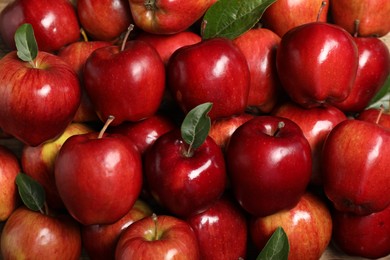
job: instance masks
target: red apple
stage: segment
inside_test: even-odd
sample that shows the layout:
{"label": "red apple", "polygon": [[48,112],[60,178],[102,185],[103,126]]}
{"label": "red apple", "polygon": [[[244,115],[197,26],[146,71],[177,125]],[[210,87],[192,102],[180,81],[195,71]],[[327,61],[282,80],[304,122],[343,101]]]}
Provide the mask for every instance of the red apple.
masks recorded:
{"label": "red apple", "polygon": [[136,259],[140,260],[161,259],[194,260],[199,260],[199,248],[196,236],[194,232],[188,223],[176,217],[165,215],[155,216],[144,218],[135,222],[122,232],[116,248],[115,259],[119,260],[126,259]]}
{"label": "red apple", "polygon": [[74,69],[78,76],[80,80],[81,84],[80,84],[82,92],[81,101],[80,105],[73,119],[74,122],[87,122],[94,121],[98,120],[95,110],[85,90],[84,83],[83,85],[82,71],[85,63],[90,54],[95,50],[99,48],[109,46],[111,43],[104,41],[79,41],[70,44],[63,48],[58,52],[58,56],[62,58],[66,62]]}
{"label": "red apple", "polygon": [[33,62],[34,66],[29,62],[25,62],[19,59],[16,51],[12,51],[0,60],[0,128],[28,145],[35,146],[59,136],[72,120],[80,103],[80,90],[78,77],[71,67],[60,58],[52,54],[40,51]]}
{"label": "red apple", "polygon": [[114,259],[115,255],[115,250],[120,236],[123,231],[129,226],[135,222],[141,219],[152,215],[152,210],[149,205],[144,202],[140,200],[137,200],[134,205],[131,209],[127,214],[117,221],[111,224],[103,225],[90,225],[81,227],[81,236],[83,244],[88,256],[90,260],[95,260],[102,259],[100,260]]}
{"label": "red apple", "polygon": [[136,40],[130,40],[124,49],[117,46],[110,46],[97,49],[90,55],[85,64],[83,74],[86,91],[101,120],[105,121],[108,116],[112,115],[116,118],[112,125],[118,125],[125,121],[137,121],[154,115],[159,108],[165,88],[165,67],[157,51],[149,44],[145,42]]}
{"label": "red apple", "polygon": [[332,22],[344,28],[353,35],[355,32],[355,20],[359,20],[360,22],[359,36],[376,36],[378,37],[386,35],[390,30],[390,21],[387,16],[390,12],[390,2],[386,0],[359,0],[355,1],[343,0],[338,0],[336,1],[332,1],[330,12],[332,17]]}
{"label": "red apple", "polygon": [[332,104],[336,102],[340,102],[347,98],[351,90],[355,80],[358,66],[358,52],[356,44],[350,34],[340,27],[328,23],[314,22],[296,27],[284,34],[277,52],[277,66],[278,74],[284,89],[292,100],[305,107],[319,106],[325,103]]}
{"label": "red apple", "polygon": [[335,106],[345,112],[360,112],[366,108],[371,100],[381,88],[390,74],[390,53],[388,48],[382,40],[374,37],[353,37],[358,47],[359,59],[359,63],[355,82],[350,93],[346,99],[339,103],[334,103]]}
{"label": "red apple", "polygon": [[333,224],[333,241],[337,248],[349,255],[373,259],[377,259],[383,257],[385,257],[390,254],[390,207],[388,207],[382,211],[362,216],[344,212],[336,211],[332,212]]}
{"label": "red apple", "polygon": [[276,68],[276,51],[280,41],[280,37],[275,33],[270,30],[262,28],[253,28],[233,40],[245,56],[248,63],[250,74],[250,85],[247,106],[256,111],[266,113],[270,112],[277,102],[280,90],[280,86]]}
{"label": "red apple", "polygon": [[226,154],[226,162],[232,188],[236,199],[239,203],[246,211],[255,216],[266,216],[275,213],[280,210],[292,208],[297,204],[300,198],[305,191],[310,179],[312,168],[312,162],[310,145],[304,136],[302,131],[297,124],[286,118],[271,116],[259,116],[250,120],[242,125],[232,134]]}
{"label": "red apple", "polygon": [[232,41],[224,38],[213,38],[215,39],[206,40],[199,43],[183,47],[175,51],[172,55],[167,67],[167,79],[168,87],[171,92],[173,97],[185,113],[200,104],[207,102],[213,102],[213,107],[209,115],[212,120],[221,117],[227,117],[243,113],[246,107],[248,98],[250,79],[249,68],[244,55]]}
{"label": "red apple", "polygon": [[110,41],[116,40],[128,27],[132,22],[132,18],[128,1],[126,0],[101,0],[97,1],[89,0],[77,0],[77,12],[81,25],[88,35],[95,40]]}
{"label": "red apple", "polygon": [[170,57],[173,53],[175,51],[181,47],[191,45],[197,43],[201,41],[201,36],[191,31],[183,31],[178,33],[167,35],[156,34],[150,33],[142,32],[136,36],[136,39],[139,40],[145,41],[152,45],[156,49],[165,65],[167,64]]}
{"label": "red apple", "polygon": [[14,35],[17,28],[24,23],[30,23],[34,29],[36,39],[40,50],[51,52],[59,50],[62,47],[78,40],[80,36],[80,28],[76,12],[72,4],[67,0],[48,1],[46,0],[15,0],[13,1],[6,1],[10,3],[1,11],[0,18],[0,34],[3,41],[8,48],[15,49]]}
{"label": "red apple", "polygon": [[121,135],[113,135],[103,134],[104,127],[98,137],[96,133],[90,133],[71,136],[64,142],[57,156],[54,167],[54,173],[56,185],[60,196],[70,214],[83,225],[104,224],[109,224],[117,221],[121,218],[132,208],[140,193],[142,184],[142,168],[141,157],[135,146],[128,138]]}
{"label": "red apple", "polygon": [[390,111],[388,108],[387,110],[383,108],[377,109],[379,108],[368,108],[370,109],[363,110],[357,117],[357,119],[378,124],[390,130]]}
{"label": "red apple", "polygon": [[390,205],[390,196],[384,196],[387,192],[390,186],[390,176],[388,173],[389,163],[387,154],[389,153],[390,131],[380,125],[364,121],[351,119],[343,121],[332,129],[324,143],[322,163],[323,163],[324,189],[327,196],[333,203],[336,209],[345,212],[352,212],[360,215],[364,215],[383,210]]}
{"label": "red apple", "polygon": [[80,231],[78,223],[67,215],[50,216],[30,210],[23,206],[15,210],[9,218],[4,226],[1,236],[1,254],[4,259],[45,259],[49,258],[54,259],[80,259],[82,246],[81,241]]}
{"label": "red apple", "polygon": [[273,31],[281,37],[288,31],[291,29],[304,24],[317,21],[320,22],[326,22],[329,6],[329,0],[278,0],[265,10],[261,20],[265,27]]}
{"label": "red apple", "polygon": [[318,260],[325,251],[331,239],[332,231],[332,220],[331,215],[327,206],[322,200],[310,193],[305,193],[295,207],[289,210],[285,210],[269,216],[256,218],[253,218],[249,226],[250,237],[256,247],[260,250],[262,249],[277,227],[282,227],[286,233],[289,242],[290,248],[288,259],[295,260]]}
{"label": "red apple", "polygon": [[322,166],[321,161],[323,144],[330,131],[339,123],[347,119],[346,115],[340,110],[333,106],[328,105],[306,109],[290,101],[284,103],[277,107],[272,113],[273,115],[290,119],[299,125],[310,145],[312,153],[313,168],[311,178],[311,183],[317,185],[323,185],[322,170]]}
{"label": "red apple", "polygon": [[85,125],[77,123],[71,123],[58,138],[44,143],[38,146],[30,146],[26,145],[22,148],[20,159],[22,168],[24,173],[30,176],[41,184],[45,190],[47,203],[50,208],[59,210],[64,209],[64,205],[58,193],[54,177],[54,166],[55,160],[62,145],[66,140],[68,138],[73,135],[82,134],[93,131],[91,128]]}
{"label": "red apple", "polygon": [[247,221],[245,216],[241,209],[237,205],[233,204],[232,199],[224,196],[208,209],[201,213],[192,216],[186,219],[194,231],[197,237],[199,243],[200,259],[204,260],[227,259],[243,259],[246,257],[247,241]]}
{"label": "red apple", "polygon": [[156,34],[174,34],[183,31],[187,29],[203,16],[203,15],[210,6],[210,0],[153,0],[149,1],[139,0],[129,0],[130,8],[135,24],[144,31]]}
{"label": "red apple", "polygon": [[16,154],[5,146],[0,145],[0,184],[1,188],[0,195],[0,222],[7,220],[8,218],[17,207],[19,204],[19,200],[17,187],[15,183],[15,179],[17,175],[21,170],[20,164]]}
{"label": "red apple", "polygon": [[225,160],[222,152],[220,148],[211,137],[207,137],[204,143],[191,153],[187,154],[188,144],[183,141],[180,131],[175,129],[159,137],[145,154],[144,172],[147,182],[147,187],[154,198],[160,205],[171,213],[178,216],[185,217],[204,211],[214,203],[221,196],[224,191],[226,183]]}

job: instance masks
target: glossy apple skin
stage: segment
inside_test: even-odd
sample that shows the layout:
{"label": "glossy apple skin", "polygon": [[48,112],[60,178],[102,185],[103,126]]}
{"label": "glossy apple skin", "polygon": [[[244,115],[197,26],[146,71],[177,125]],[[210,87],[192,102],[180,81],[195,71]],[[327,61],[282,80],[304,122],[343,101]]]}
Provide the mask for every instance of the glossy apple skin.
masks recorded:
{"label": "glossy apple skin", "polygon": [[390,115],[389,111],[384,111],[381,113],[380,109],[374,108],[370,108],[361,112],[357,117],[358,120],[367,121],[367,122],[376,123],[390,130]]}
{"label": "glossy apple skin", "polygon": [[231,137],[235,130],[244,123],[255,117],[255,115],[250,114],[246,113],[242,113],[242,114],[229,117],[221,118],[211,121],[211,127],[209,132],[209,136],[220,146],[223,152],[226,152],[227,147]]}
{"label": "glossy apple skin", "polygon": [[215,119],[221,117],[227,117],[238,114],[243,113],[245,110],[248,98],[250,79],[249,68],[245,57],[235,44],[230,40],[222,38],[213,38],[190,46],[182,47],[173,53],[167,67],[167,77],[168,87],[174,99],[182,109],[186,113],[196,106],[206,102],[213,102],[213,109],[209,112],[210,119]]}
{"label": "glossy apple skin", "polygon": [[46,197],[46,202],[51,209],[60,210],[66,209],[58,193],[54,177],[54,166],[55,160],[62,145],[66,139],[73,135],[82,134],[94,131],[89,127],[79,123],[71,123],[58,138],[40,145],[38,146],[32,146],[24,145],[21,152],[20,161],[24,173],[32,177],[42,185],[45,191]]}
{"label": "glossy apple skin", "polygon": [[81,93],[78,79],[76,74],[71,67],[58,57],[52,54],[44,52],[39,52],[35,62],[38,67],[33,69],[28,62],[21,61],[17,56],[15,51],[9,53],[0,60],[0,127],[6,132],[28,145],[35,146],[59,136],[72,120],[80,103]]}
{"label": "glossy apple skin", "polygon": [[314,195],[306,192],[295,207],[289,210],[284,210],[269,216],[261,218],[252,218],[249,225],[249,230],[251,239],[258,250],[262,249],[272,234],[278,226],[282,227],[286,233],[290,244],[289,260],[301,260],[299,259],[315,260],[319,259],[326,249],[331,239],[332,233],[332,220],[331,215],[327,206],[323,201]]}
{"label": "glossy apple skin", "polygon": [[264,27],[270,29],[281,37],[288,31],[293,28],[307,23],[316,22],[318,14],[321,8],[322,2],[326,2],[326,5],[322,9],[318,22],[327,22],[327,16],[329,8],[329,0],[278,0],[269,7],[265,11],[260,21],[264,24]]}
{"label": "glossy apple skin", "polygon": [[384,195],[390,186],[390,177],[388,173],[388,169],[389,163],[387,154],[389,148],[387,144],[390,142],[390,131],[379,125],[359,120],[350,119],[342,122],[332,129],[325,141],[323,151],[323,162],[324,190],[327,196],[333,203],[336,209],[341,211],[364,215],[383,210],[390,205],[390,197]]}
{"label": "glossy apple skin", "polygon": [[250,85],[247,106],[264,113],[270,112],[277,102],[281,86],[278,77],[276,67],[276,51],[281,39],[278,35],[270,30],[263,28],[254,28],[234,39],[233,41],[239,48],[245,56],[248,63],[250,74]]}
{"label": "glossy apple skin", "polygon": [[226,184],[226,177],[225,162],[223,154],[219,146],[215,143],[211,137],[207,137],[205,141],[201,146],[194,150],[191,156],[184,155],[189,146],[183,141],[179,130],[174,130],[161,136],[155,142],[145,154],[144,173],[149,191],[157,202],[171,213],[181,217],[187,217],[193,214],[199,213],[205,210],[213,204],[223,194]]}
{"label": "glossy apple skin", "polygon": [[200,259],[204,260],[227,259],[244,259],[246,256],[248,230],[246,217],[238,205],[234,204],[232,198],[228,197],[223,197],[211,206],[210,208],[203,212],[192,216],[186,219],[196,234],[199,243]]}
{"label": "glossy apple skin", "polygon": [[137,259],[141,260],[158,259],[196,260],[200,259],[199,248],[196,236],[189,224],[183,220],[169,215],[159,215],[157,218],[157,225],[154,221],[152,217],[147,217],[135,222],[126,229],[121,235],[116,248],[115,259],[121,260],[128,259]]}
{"label": "glossy apple skin", "polygon": [[140,193],[142,184],[142,164],[140,155],[135,146],[128,138],[118,135],[106,135],[101,138],[97,138],[97,133],[89,133],[85,134],[72,136],[67,139],[62,146],[57,156],[54,167],[54,173],[56,185],[60,196],[70,214],[83,225],[104,224],[109,224],[118,220],[122,217],[132,208]]}
{"label": "glossy apple skin", "polygon": [[130,8],[135,24],[144,31],[156,34],[174,34],[186,30],[198,20],[201,18],[210,5],[210,0],[154,0],[150,1],[138,0],[129,0]]}
{"label": "glossy apple skin", "polygon": [[78,260],[81,256],[81,249],[82,247],[79,224],[67,215],[51,216],[32,211],[23,206],[21,206],[10,216],[3,229],[1,236],[1,254],[4,260],[11,259],[44,259],[48,257],[55,259],[71,259]]}
{"label": "glossy apple skin", "polygon": [[365,37],[372,36],[380,37],[386,35],[390,30],[390,21],[387,16],[390,12],[390,2],[385,0],[360,0],[351,2],[347,0],[338,0],[332,2],[330,11],[332,18],[332,22],[346,29],[349,33],[354,34],[355,32],[355,20],[357,19],[360,21],[359,26],[359,36]]}
{"label": "glossy apple skin", "polygon": [[132,18],[128,1],[126,0],[102,0],[98,1],[88,0],[77,0],[77,13],[82,27],[92,39],[103,41],[115,41],[122,33],[126,31],[128,27],[132,22]]}
{"label": "glossy apple skin", "polygon": [[170,57],[173,53],[175,51],[181,47],[190,45],[198,43],[202,40],[201,36],[191,31],[183,31],[178,33],[166,35],[148,33],[142,32],[136,36],[136,39],[139,40],[145,41],[149,43],[156,49],[159,54],[165,65],[168,63]]}
{"label": "glossy apple skin", "polygon": [[120,236],[125,229],[132,224],[137,221],[145,217],[152,215],[152,210],[149,205],[144,202],[140,200],[137,200],[134,205],[128,213],[120,219],[114,223],[105,225],[97,225],[81,226],[81,236],[83,244],[88,256],[92,260],[100,260],[114,259],[116,246]]}
{"label": "glossy apple skin", "polygon": [[390,73],[390,53],[388,48],[382,40],[374,37],[353,37],[358,47],[359,63],[355,82],[350,93],[346,99],[339,103],[333,104],[344,112],[360,112],[366,108],[371,100],[377,93],[381,89]]}
{"label": "glossy apple skin", "polygon": [[66,46],[59,51],[57,55],[70,65],[74,69],[77,74],[79,78],[81,83],[80,85],[82,93],[80,105],[72,121],[81,123],[86,122],[97,121],[98,119],[94,108],[85,90],[84,83],[83,85],[82,71],[85,63],[90,54],[95,50],[99,48],[104,47],[111,45],[108,41],[79,41],[70,44]]}
{"label": "glossy apple skin", "polygon": [[109,129],[110,133],[122,134],[130,138],[132,142],[136,145],[141,155],[161,136],[166,133],[174,129],[177,126],[166,116],[157,114],[152,116],[141,121],[135,122],[125,122],[118,126]]}
{"label": "glossy apple skin", "polygon": [[17,187],[15,183],[15,179],[18,173],[22,170],[18,159],[15,153],[13,152],[5,146],[1,145],[0,148],[0,184],[1,188],[0,197],[0,222],[7,220],[14,210],[18,207],[19,203],[19,199]]}
{"label": "glossy apple skin", "polygon": [[325,103],[331,104],[335,102],[340,102],[348,97],[354,83],[358,66],[358,52],[356,44],[350,34],[340,27],[327,23],[315,22],[296,27],[287,32],[282,38],[277,54],[276,60],[278,73],[282,86],[292,100],[305,107],[319,106]]}
{"label": "glossy apple skin", "polygon": [[311,184],[319,185],[323,185],[322,168],[321,160],[323,144],[330,131],[339,123],[347,119],[347,116],[342,111],[335,107],[330,105],[306,109],[293,102],[289,101],[277,107],[272,113],[272,115],[287,118],[296,123],[301,129],[305,137],[308,141],[310,145],[312,153],[312,164],[313,168],[311,178]]}
{"label": "glossy apple skin", "polygon": [[[238,127],[231,137],[230,141],[226,154],[226,162],[232,188],[236,199],[245,210],[252,215],[257,216],[264,216],[269,215],[281,210],[291,208],[297,204],[300,198],[305,191],[310,180],[312,168],[312,162],[310,145],[304,136],[299,126],[289,119],[272,116],[259,116]],[[277,131],[279,122],[284,122],[285,126]]]}
{"label": "glossy apple skin", "polygon": [[86,91],[100,119],[104,122],[111,115],[116,116],[111,125],[118,125],[125,121],[137,121],[152,116],[158,109],[162,99],[165,88],[165,67],[158,53],[152,46],[145,42],[135,40],[127,42],[125,49],[122,52],[118,46],[112,46],[96,49],[87,60],[84,67],[83,75]]}
{"label": "glossy apple skin", "polygon": [[17,0],[9,3],[2,11],[0,17],[0,31],[1,37],[4,43],[8,48],[15,49],[14,35],[17,28],[24,23],[30,23],[34,29],[34,33],[40,51],[44,51],[53,52],[70,43],[77,41],[80,36],[80,27],[78,21],[77,15],[73,6],[68,0],[49,1],[45,0]]}
{"label": "glossy apple skin", "polygon": [[384,257],[390,254],[390,207],[388,207],[382,211],[367,215],[361,216],[355,214],[337,211],[332,211],[333,227],[333,241],[336,246],[344,252],[349,255],[373,259]]}

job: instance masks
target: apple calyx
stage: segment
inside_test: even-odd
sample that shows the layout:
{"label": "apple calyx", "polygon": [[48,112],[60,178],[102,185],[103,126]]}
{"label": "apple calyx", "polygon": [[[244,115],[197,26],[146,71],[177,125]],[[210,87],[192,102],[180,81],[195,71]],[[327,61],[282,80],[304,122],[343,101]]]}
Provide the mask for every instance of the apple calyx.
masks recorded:
{"label": "apple calyx", "polygon": [[17,51],[17,56],[23,61],[27,62],[34,68],[38,68],[38,66],[35,62],[35,60],[38,54],[38,47],[33,28],[31,24],[25,23],[18,27],[15,33],[14,38]]}
{"label": "apple calyx", "polygon": [[100,139],[102,138],[104,134],[108,127],[115,118],[113,115],[110,115],[103,126],[99,133],[98,137],[96,138]]}
{"label": "apple calyx", "polygon": [[126,43],[130,34],[133,30],[134,28],[134,24],[130,24],[128,27],[123,39],[121,46],[120,51],[123,51],[125,49]]}
{"label": "apple calyx", "polygon": [[157,9],[156,2],[155,0],[145,0],[144,3],[145,8],[150,11],[153,11]]}
{"label": "apple calyx", "polygon": [[211,120],[208,114],[211,109],[213,104],[211,102],[207,102],[197,106],[188,112],[182,123],[181,128],[181,136],[187,145],[188,143],[188,148],[183,150],[183,155],[186,157],[192,157],[195,149],[202,145],[206,139],[208,135],[209,131],[211,127]]}
{"label": "apple calyx", "polygon": [[316,22],[320,21],[320,18],[324,8],[326,5],[327,4],[326,1],[322,1],[319,11],[317,15],[316,21],[318,21]]}

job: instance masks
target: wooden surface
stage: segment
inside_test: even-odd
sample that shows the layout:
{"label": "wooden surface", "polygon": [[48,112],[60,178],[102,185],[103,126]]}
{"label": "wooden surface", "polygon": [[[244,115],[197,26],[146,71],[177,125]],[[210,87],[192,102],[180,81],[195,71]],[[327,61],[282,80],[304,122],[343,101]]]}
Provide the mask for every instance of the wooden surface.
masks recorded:
{"label": "wooden surface", "polygon": [[[366,258],[355,257],[346,255],[336,249],[331,245],[330,245],[326,251],[324,253],[320,259],[323,260],[340,260],[344,259],[347,260],[363,260]],[[0,139],[0,145],[4,145],[10,148],[18,155],[20,155],[21,147],[22,149],[22,144],[19,142],[13,139]],[[386,43],[390,50],[390,34],[389,34],[381,39]],[[9,1],[5,0],[0,0],[0,10],[2,10]],[[0,57],[5,53],[1,51],[1,38],[0,41]],[[390,254],[389,256],[380,259],[383,260],[390,260]],[[0,223],[0,232],[1,234],[1,230],[4,223]],[[1,254],[0,256],[0,260],[2,259]]]}

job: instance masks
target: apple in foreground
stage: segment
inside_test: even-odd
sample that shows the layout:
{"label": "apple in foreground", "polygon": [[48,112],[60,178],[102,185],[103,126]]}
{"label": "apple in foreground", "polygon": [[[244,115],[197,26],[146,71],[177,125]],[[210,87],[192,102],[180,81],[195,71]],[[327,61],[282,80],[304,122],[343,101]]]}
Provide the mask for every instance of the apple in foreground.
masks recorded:
{"label": "apple in foreground", "polygon": [[321,199],[310,193],[306,192],[301,198],[296,206],[289,210],[283,210],[277,213],[264,217],[252,218],[249,225],[249,230],[251,239],[255,246],[260,252],[277,227],[281,226],[285,231],[289,241],[290,249],[288,259],[295,260],[318,260],[324,252],[331,240],[332,232],[332,220],[331,215],[327,206]]}
{"label": "apple in foreground", "polygon": [[336,209],[345,212],[352,212],[356,214],[363,215],[381,211],[390,206],[390,197],[383,194],[387,194],[390,184],[390,175],[388,174],[389,164],[388,156],[389,152],[390,132],[389,130],[377,124],[354,119],[350,119],[342,122],[333,128],[325,141],[323,148],[323,166],[324,190],[327,196],[333,203]]}
{"label": "apple in foreground", "polygon": [[153,215],[150,217],[146,217],[135,222],[122,232],[116,248],[115,259],[119,260],[132,259],[144,260],[157,259],[197,260],[200,259],[198,242],[195,234],[190,225],[183,220],[172,216],[164,215]]}
{"label": "apple in foreground", "polygon": [[250,120],[238,127],[232,135],[226,153],[226,163],[231,185],[235,198],[244,209],[249,213],[255,216],[267,216],[281,210],[294,207],[304,193],[310,180],[312,169],[312,164],[311,149],[309,144],[302,131],[297,124],[286,118],[271,116],[259,116]]}
{"label": "apple in foreground", "polygon": [[1,189],[0,194],[0,222],[7,220],[8,218],[17,207],[19,203],[18,191],[15,183],[15,179],[18,174],[21,170],[21,166],[17,157],[12,151],[5,147],[6,146],[0,145],[0,185]]}
{"label": "apple in foreground", "polygon": [[111,224],[103,225],[90,225],[81,227],[81,236],[83,244],[88,256],[92,260],[100,260],[114,259],[115,255],[115,250],[120,236],[123,231],[129,226],[138,220],[152,215],[152,209],[145,202],[141,200],[137,200],[134,205],[131,209],[127,214],[117,221]]}
{"label": "apple in foreground", "polygon": [[247,241],[248,234],[247,233],[247,220],[245,215],[241,208],[233,202],[233,198],[226,196],[220,199],[204,212],[194,215],[186,219],[196,234],[199,243],[200,259],[204,260],[227,259],[243,259],[246,257]]}
{"label": "apple in foreground", "polygon": [[13,212],[5,224],[1,236],[1,254],[4,259],[71,259],[78,260],[81,256],[81,251],[82,247],[79,224],[67,215],[63,215],[51,216],[30,210],[23,206],[21,206]]}

